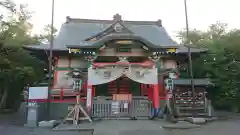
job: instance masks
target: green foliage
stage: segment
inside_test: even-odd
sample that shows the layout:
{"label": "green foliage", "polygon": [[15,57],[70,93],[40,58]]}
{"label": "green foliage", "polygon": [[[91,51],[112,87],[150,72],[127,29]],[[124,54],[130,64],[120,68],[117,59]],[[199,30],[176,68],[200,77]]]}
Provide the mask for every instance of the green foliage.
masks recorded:
{"label": "green foliage", "polygon": [[[40,36],[41,41],[44,42],[50,43],[51,39],[51,35],[52,29],[51,25],[45,25],[42,33]],[[57,29],[55,28],[53,28],[53,35],[55,38],[57,31]]]}
{"label": "green foliage", "polygon": [[5,0],[7,1],[0,2],[0,6],[4,7],[8,14],[1,15],[0,26],[0,109],[9,108],[13,108],[17,107],[16,104],[20,102],[21,98],[21,94],[23,89],[27,84],[31,84],[39,80],[42,80],[44,75],[44,67],[46,67],[46,64],[38,59],[30,55],[31,54],[22,48],[24,45],[33,44],[39,44],[43,38],[40,36],[31,36],[32,24],[28,22],[31,17],[31,12],[28,11],[26,5],[17,5],[9,0]]}
{"label": "green foliage", "polygon": [[[206,78],[204,77],[210,78],[215,85],[215,87],[209,90],[209,94],[213,100],[213,102],[217,107],[230,109],[233,107],[240,107],[240,101],[239,103],[240,95],[240,47],[240,31],[236,30],[226,31],[227,25],[225,24],[217,23],[209,27],[209,30],[205,32],[196,30],[189,32],[189,40],[194,43],[193,47],[204,47],[208,49],[208,51],[206,54],[202,54],[199,58],[193,61],[193,67],[194,77],[199,78]],[[181,35],[182,31],[180,37],[182,38],[186,38],[186,36],[182,34]]]}

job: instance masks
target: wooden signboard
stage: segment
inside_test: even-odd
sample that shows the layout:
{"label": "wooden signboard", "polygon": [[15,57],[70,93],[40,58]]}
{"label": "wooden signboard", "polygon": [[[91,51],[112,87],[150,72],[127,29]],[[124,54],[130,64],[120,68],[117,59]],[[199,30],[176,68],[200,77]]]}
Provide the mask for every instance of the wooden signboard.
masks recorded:
{"label": "wooden signboard", "polygon": [[176,49],[174,48],[170,48],[172,49],[167,49],[167,52],[171,53],[175,53],[176,51]]}
{"label": "wooden signboard", "polygon": [[133,44],[133,41],[131,40],[119,40],[115,42],[117,43],[116,44],[126,45]]}
{"label": "wooden signboard", "polygon": [[120,101],[132,101],[132,94],[113,94],[113,100]]}
{"label": "wooden signboard", "polygon": [[29,94],[28,99],[32,99],[30,100],[37,99],[47,99],[48,97],[48,87],[29,87]]}

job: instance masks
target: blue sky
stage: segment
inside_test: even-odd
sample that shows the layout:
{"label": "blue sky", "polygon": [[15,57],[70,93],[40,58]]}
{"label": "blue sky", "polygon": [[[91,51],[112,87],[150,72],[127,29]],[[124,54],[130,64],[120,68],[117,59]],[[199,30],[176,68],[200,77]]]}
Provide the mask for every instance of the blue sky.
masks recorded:
{"label": "blue sky", "polygon": [[[124,20],[134,20],[155,21],[162,18],[163,25],[167,30],[172,37],[175,38],[176,33],[185,27],[184,9],[184,5],[183,0],[55,0],[55,21],[54,23],[55,27],[60,28],[61,24],[64,23],[66,16],[69,16],[77,18],[98,19],[112,19],[112,16],[117,13],[121,14]],[[189,24],[190,28],[196,28],[201,30],[205,30],[209,25],[217,22],[218,21],[228,23],[230,28],[240,28],[240,11],[239,4],[240,6],[240,1],[236,0],[187,0],[188,4],[189,20]],[[41,30],[44,25],[51,23],[51,0],[15,0],[15,2],[20,3],[28,4],[31,11],[34,11],[34,16],[32,19],[34,26],[34,32],[37,33]]]}

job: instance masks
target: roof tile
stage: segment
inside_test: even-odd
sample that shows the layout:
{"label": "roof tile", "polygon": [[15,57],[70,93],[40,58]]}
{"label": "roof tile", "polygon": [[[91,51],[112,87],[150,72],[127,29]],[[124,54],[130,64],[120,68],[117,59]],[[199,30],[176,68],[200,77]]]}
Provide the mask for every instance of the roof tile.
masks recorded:
{"label": "roof tile", "polygon": [[[68,19],[68,22],[63,24],[61,28],[59,33],[54,41],[53,50],[67,50],[66,45],[74,45],[85,46],[90,44],[82,44],[85,43],[85,39],[97,34],[103,31],[115,22],[112,20],[100,20],[80,19],[76,19],[70,18],[72,19]],[[176,47],[181,47],[177,43],[173,41],[166,31],[165,28],[158,25],[157,22],[149,21],[123,21],[123,25],[133,32],[134,34],[143,38],[144,38],[152,43],[157,46],[166,47],[171,47],[175,46]],[[36,45],[32,46],[28,46],[28,48],[37,49],[49,49],[49,45]],[[183,48],[184,52],[187,48]],[[178,51],[181,52],[181,49]]]}

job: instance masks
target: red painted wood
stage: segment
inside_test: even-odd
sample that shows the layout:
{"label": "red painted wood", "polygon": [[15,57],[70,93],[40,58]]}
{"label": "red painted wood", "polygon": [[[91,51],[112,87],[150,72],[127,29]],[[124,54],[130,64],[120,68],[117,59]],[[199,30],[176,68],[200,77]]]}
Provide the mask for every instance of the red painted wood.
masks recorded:
{"label": "red painted wood", "polygon": [[108,93],[111,94],[116,94],[117,92],[117,90],[116,81],[111,81],[113,82],[109,82],[108,85]]}
{"label": "red painted wood", "polygon": [[145,88],[147,92],[148,99],[151,101],[153,101],[153,91],[151,85],[146,85],[146,88]]}
{"label": "red painted wood", "polygon": [[[49,100],[45,99],[39,99],[29,100],[25,100],[25,102],[51,102],[55,103],[70,102],[76,102],[76,98],[72,98],[74,99],[62,99],[64,100],[58,99]],[[86,97],[82,97],[80,100],[82,101],[80,102],[85,102],[86,101]],[[187,98],[178,98],[175,100],[190,100]],[[162,100],[166,100],[166,97],[159,97],[159,101],[161,99]]]}
{"label": "red painted wood", "polygon": [[148,96],[149,92],[147,92],[151,89],[149,89],[149,85],[147,84],[143,84],[144,88],[144,92],[143,90],[144,94],[143,92],[144,96]]}
{"label": "red painted wood", "polygon": [[129,78],[125,77],[121,77],[119,81],[120,81],[119,84],[119,92],[118,90],[119,94],[129,94],[130,92],[128,84],[129,82]]}
{"label": "red painted wood", "polygon": [[160,102],[159,97],[159,90],[158,86],[160,85],[156,84],[154,85],[153,86],[153,107],[155,108],[159,108],[160,107],[159,100]]}

